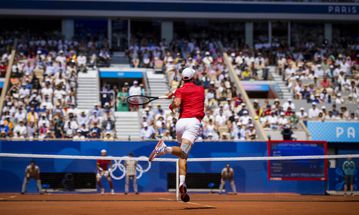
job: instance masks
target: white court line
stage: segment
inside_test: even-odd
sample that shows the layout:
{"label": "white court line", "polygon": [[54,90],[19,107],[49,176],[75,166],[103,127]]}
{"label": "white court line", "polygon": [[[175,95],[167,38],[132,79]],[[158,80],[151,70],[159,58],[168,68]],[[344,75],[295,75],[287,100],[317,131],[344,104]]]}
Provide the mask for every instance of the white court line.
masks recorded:
{"label": "white court line", "polygon": [[184,204],[190,204],[199,206],[209,208],[217,208],[215,206],[207,205],[205,205],[193,202],[188,202]]}
{"label": "white court line", "polygon": [[17,195],[12,195],[7,197],[1,198],[0,197],[0,201],[2,201],[15,198],[16,196]]}
{"label": "white court line", "polygon": [[[193,202],[187,202],[177,201],[180,202],[183,204],[190,204],[202,207],[211,208],[216,208],[215,206],[207,205],[205,205]],[[157,199],[169,201],[174,201],[173,199],[165,198],[159,198]]]}
{"label": "white court line", "polygon": [[160,200],[173,201],[174,201],[174,199],[164,198],[159,198]]}

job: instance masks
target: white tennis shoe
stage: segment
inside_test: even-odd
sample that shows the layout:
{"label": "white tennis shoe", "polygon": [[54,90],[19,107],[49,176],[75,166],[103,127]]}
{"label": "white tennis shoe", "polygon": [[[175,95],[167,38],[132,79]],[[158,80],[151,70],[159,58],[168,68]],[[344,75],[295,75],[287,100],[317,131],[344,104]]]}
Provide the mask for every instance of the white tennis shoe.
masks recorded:
{"label": "white tennis shoe", "polygon": [[104,194],[105,192],[104,188],[101,188],[101,194]]}
{"label": "white tennis shoe", "polygon": [[151,153],[149,157],[149,161],[151,161],[156,157],[158,157],[165,154],[165,148],[167,147],[163,140],[159,140],[156,146],[155,147],[155,148]]}

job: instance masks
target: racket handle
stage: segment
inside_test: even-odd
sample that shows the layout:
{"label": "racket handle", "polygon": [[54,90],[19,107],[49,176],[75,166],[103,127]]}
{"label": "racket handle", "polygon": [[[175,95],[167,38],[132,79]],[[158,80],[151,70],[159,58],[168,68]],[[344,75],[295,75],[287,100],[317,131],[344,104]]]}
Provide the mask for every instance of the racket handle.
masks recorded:
{"label": "racket handle", "polygon": [[162,99],[169,99],[168,96],[160,96],[157,98]]}

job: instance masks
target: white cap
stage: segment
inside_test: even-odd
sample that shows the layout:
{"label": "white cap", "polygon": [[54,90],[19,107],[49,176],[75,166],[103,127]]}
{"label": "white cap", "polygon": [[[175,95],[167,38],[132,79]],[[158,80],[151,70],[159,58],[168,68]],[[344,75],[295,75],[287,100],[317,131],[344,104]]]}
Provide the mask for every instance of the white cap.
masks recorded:
{"label": "white cap", "polygon": [[101,153],[107,153],[107,152],[104,148],[103,150],[102,148]]}
{"label": "white cap", "polygon": [[320,107],[323,109],[326,109],[326,107],[324,106]]}
{"label": "white cap", "polygon": [[182,72],[182,78],[185,80],[189,80],[194,77],[195,71],[193,69],[189,68],[185,68]]}
{"label": "white cap", "polygon": [[134,84],[138,84],[138,81],[136,80],[132,83]]}
{"label": "white cap", "polygon": [[147,127],[148,126],[147,122],[143,122],[143,127]]}
{"label": "white cap", "polygon": [[209,55],[211,54],[207,51],[206,50],[205,55]]}
{"label": "white cap", "polygon": [[304,110],[304,107],[301,107],[300,110]]}
{"label": "white cap", "polygon": [[316,102],[312,102],[312,105],[316,105]]}

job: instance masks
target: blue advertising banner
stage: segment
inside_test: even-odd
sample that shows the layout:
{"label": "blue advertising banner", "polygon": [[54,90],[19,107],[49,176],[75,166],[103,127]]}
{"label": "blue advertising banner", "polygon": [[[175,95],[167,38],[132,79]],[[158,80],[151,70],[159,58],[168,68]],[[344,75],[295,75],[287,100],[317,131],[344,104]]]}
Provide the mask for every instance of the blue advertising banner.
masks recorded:
{"label": "blue advertising banner", "polygon": [[270,86],[267,84],[248,84],[247,83],[243,84],[243,85],[246,91],[262,91],[266,92],[270,90]]}
{"label": "blue advertising banner", "polygon": [[332,122],[328,121],[324,122],[318,121],[308,121],[307,124],[308,129],[312,136],[312,140],[324,140],[330,142],[359,142],[359,122]]}
{"label": "blue advertising banner", "polygon": [[100,77],[103,78],[141,78],[143,77],[143,73],[140,71],[101,71],[100,69]]}
{"label": "blue advertising banner", "polygon": [[[325,183],[322,181],[270,181],[267,177],[267,161],[243,161],[241,162],[190,162],[188,165],[188,172],[193,173],[220,173],[227,163],[229,163],[235,172],[235,182],[239,192],[258,192],[262,193],[277,192],[288,192],[306,194],[324,194],[325,190]],[[126,142],[86,141],[0,141],[0,152],[5,153],[23,153],[44,154],[67,155],[100,155],[101,149],[106,149],[109,155],[116,156],[124,156],[132,152],[136,157],[141,156],[148,156],[157,142]],[[190,154],[192,158],[230,157],[267,156],[267,142],[197,142],[193,147]],[[150,168],[148,162],[140,162],[139,163],[142,170],[137,172],[137,175],[142,174],[138,180],[139,192],[166,192],[168,188],[167,178],[169,173],[175,173],[175,163],[171,162],[152,162]],[[24,175],[24,169],[31,159],[17,158],[0,158],[0,176],[1,174],[0,192],[19,192]],[[67,173],[96,173],[96,161],[92,160],[87,161],[63,159],[35,159],[42,172]],[[116,192],[124,192],[124,178],[118,180],[114,180],[114,185]],[[120,178],[123,173],[119,167],[113,173],[116,178]],[[176,145],[178,143],[168,142],[167,145]],[[174,158],[170,154],[163,157]]]}

